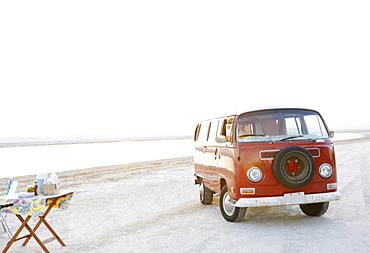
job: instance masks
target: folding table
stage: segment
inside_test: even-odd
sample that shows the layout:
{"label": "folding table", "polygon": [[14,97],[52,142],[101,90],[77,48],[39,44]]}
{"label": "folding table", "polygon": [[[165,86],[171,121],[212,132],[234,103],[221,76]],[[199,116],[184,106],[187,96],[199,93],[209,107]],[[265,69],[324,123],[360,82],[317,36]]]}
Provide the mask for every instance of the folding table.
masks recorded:
{"label": "folding table", "polygon": [[[53,195],[40,195],[27,198],[20,198],[17,194],[12,196],[0,196],[0,204],[14,203],[12,205],[2,210],[8,213],[15,214],[22,224],[15,233],[2,252],[4,253],[8,251],[8,250],[15,241],[26,239],[21,246],[26,246],[30,239],[33,237],[40,246],[45,252],[49,252],[45,246],[45,244],[56,239],[62,246],[66,246],[65,244],[45,219],[46,217],[53,208],[57,208],[66,210],[73,196],[74,192],[64,192],[64,193]],[[44,224],[53,235],[53,237],[43,241],[35,234],[41,224]],[[39,220],[33,229],[27,224],[32,217],[38,217]],[[28,229],[29,234],[18,238],[19,235],[24,228]],[[25,219],[21,216],[25,216]]]}

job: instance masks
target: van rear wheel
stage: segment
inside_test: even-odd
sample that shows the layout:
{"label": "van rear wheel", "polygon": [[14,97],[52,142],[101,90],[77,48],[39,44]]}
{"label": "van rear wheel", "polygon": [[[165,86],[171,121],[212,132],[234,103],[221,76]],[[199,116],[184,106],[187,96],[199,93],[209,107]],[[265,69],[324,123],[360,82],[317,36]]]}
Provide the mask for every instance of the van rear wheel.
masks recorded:
{"label": "van rear wheel", "polygon": [[311,216],[320,216],[324,214],[327,210],[329,206],[329,202],[324,202],[322,203],[304,204],[300,204],[300,208],[306,215]]}
{"label": "van rear wheel", "polygon": [[211,204],[213,200],[213,193],[209,188],[205,186],[203,181],[202,181],[199,187],[200,201],[202,204],[207,205]]}
{"label": "van rear wheel", "polygon": [[247,209],[246,207],[242,208],[243,207],[236,207],[229,201],[233,200],[231,199],[227,189],[227,188],[226,184],[222,189],[220,196],[220,209],[223,216],[225,220],[232,222],[236,222],[241,221],[244,217],[246,213]]}

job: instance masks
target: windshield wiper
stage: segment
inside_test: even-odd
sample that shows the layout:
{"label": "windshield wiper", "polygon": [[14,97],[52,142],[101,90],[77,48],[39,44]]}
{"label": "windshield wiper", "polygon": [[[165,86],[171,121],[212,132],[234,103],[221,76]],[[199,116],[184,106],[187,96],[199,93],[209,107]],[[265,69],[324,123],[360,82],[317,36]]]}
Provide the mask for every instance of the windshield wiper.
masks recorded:
{"label": "windshield wiper", "polygon": [[303,136],[305,135],[297,135],[295,136],[290,136],[277,140],[280,141],[286,141],[286,140],[298,138],[303,137],[308,139],[309,140],[313,141],[315,140],[308,137]]}
{"label": "windshield wiper", "polygon": [[247,135],[242,135],[237,138],[244,138],[252,136],[257,136],[264,137],[267,135],[261,134],[245,134]]}
{"label": "windshield wiper", "polygon": [[294,136],[291,136],[285,137],[281,139],[279,139],[279,141],[283,141],[296,138],[303,137],[303,135],[298,135]]}

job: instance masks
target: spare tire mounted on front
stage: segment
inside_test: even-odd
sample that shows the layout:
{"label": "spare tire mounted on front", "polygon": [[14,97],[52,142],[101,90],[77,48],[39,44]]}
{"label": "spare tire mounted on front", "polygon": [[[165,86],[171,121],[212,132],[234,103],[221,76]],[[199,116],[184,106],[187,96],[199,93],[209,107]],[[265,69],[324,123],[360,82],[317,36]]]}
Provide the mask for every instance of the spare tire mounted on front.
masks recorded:
{"label": "spare tire mounted on front", "polygon": [[290,188],[295,189],[303,187],[309,183],[312,179],[314,175],[315,171],[315,162],[310,152],[303,148],[298,146],[288,146],[290,147],[283,148],[275,157],[273,164],[273,172],[276,179],[279,183],[286,187]]}

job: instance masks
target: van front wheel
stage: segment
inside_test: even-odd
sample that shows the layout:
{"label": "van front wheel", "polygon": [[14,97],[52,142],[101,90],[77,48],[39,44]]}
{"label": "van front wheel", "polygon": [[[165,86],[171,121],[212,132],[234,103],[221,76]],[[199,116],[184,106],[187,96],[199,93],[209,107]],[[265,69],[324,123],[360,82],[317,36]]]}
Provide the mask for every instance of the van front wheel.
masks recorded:
{"label": "van front wheel", "polygon": [[240,207],[236,207],[231,203],[231,199],[227,189],[227,188],[226,184],[222,189],[220,196],[220,209],[223,216],[225,220],[232,222],[236,222],[241,221],[244,217],[246,213],[247,209],[246,207],[242,208]]}
{"label": "van front wheel", "polygon": [[329,206],[329,202],[324,202],[322,203],[304,204],[300,204],[300,208],[306,215],[311,216],[320,216],[324,214],[327,210]]}

